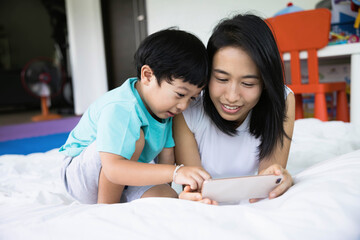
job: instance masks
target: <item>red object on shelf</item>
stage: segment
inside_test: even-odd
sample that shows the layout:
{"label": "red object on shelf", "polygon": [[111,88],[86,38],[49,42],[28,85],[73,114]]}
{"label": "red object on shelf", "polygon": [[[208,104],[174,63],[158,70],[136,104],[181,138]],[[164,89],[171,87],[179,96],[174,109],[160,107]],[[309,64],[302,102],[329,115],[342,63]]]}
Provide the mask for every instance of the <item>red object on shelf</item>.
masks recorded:
{"label": "red object on shelf", "polygon": [[[273,31],[281,54],[288,52],[290,54],[291,80],[291,84],[288,84],[289,88],[293,90],[296,100],[295,119],[304,118],[302,98],[302,94],[307,93],[311,93],[315,95],[314,117],[324,121],[328,121],[328,114],[325,94],[329,92],[337,92],[337,119],[345,122],[349,122],[349,112],[346,94],[346,82],[319,83],[319,76],[317,50],[327,46],[330,28],[331,14],[329,10],[325,9],[310,10],[286,14],[267,19],[268,23],[271,27]],[[308,55],[308,69],[309,83],[303,84],[301,80],[300,56],[299,55],[301,51],[307,51]]]}

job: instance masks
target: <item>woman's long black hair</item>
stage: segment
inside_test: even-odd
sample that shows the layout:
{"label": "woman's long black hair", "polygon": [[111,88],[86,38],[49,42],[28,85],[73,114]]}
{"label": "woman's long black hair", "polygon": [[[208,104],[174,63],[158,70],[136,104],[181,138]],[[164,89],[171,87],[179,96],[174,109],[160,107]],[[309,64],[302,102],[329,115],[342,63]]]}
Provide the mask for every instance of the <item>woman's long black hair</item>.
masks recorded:
{"label": "woman's long black hair", "polygon": [[[262,93],[258,102],[252,110],[249,129],[251,134],[255,137],[260,139],[261,142],[258,148],[258,156],[260,160],[270,155],[275,148],[278,141],[283,144],[284,136],[288,137],[285,132],[283,126],[286,116],[285,91],[284,82],[283,67],[275,39],[270,29],[264,20],[257,16],[249,14],[237,15],[232,18],[221,21],[215,28],[208,42],[207,48],[211,69],[214,56],[220,49],[228,46],[240,48],[250,56],[259,70],[261,79],[263,83],[263,88]],[[208,85],[204,92],[204,107],[205,111],[220,130],[229,135],[234,135],[238,126],[238,122],[227,121],[220,116],[210,98]]]}

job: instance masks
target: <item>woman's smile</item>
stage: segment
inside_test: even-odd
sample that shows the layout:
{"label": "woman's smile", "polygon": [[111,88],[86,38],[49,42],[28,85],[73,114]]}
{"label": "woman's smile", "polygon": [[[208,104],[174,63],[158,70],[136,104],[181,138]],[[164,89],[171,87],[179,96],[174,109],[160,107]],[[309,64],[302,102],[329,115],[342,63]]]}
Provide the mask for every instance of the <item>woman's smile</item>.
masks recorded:
{"label": "woman's smile", "polygon": [[222,108],[226,113],[233,114],[238,112],[241,108],[240,106],[233,105],[221,104]]}

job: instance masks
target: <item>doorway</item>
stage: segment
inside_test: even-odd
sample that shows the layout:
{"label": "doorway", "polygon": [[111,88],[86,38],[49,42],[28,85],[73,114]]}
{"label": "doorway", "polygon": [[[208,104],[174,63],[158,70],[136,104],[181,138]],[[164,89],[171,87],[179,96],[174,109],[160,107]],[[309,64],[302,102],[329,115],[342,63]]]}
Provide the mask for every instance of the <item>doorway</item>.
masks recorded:
{"label": "doorway", "polygon": [[[65,83],[69,86],[71,82],[68,72],[67,63],[67,32],[65,6],[65,0],[13,0],[11,1],[0,1],[0,114],[4,116],[22,111],[36,111],[40,110],[40,98],[29,93],[27,85],[22,82],[21,73],[28,64],[38,58],[47,58],[58,62],[62,65],[64,73],[67,77]],[[51,98],[51,106],[56,112],[70,114],[73,112],[73,106],[71,100],[66,99],[64,89],[61,93]],[[71,88],[68,92],[71,98]]]}
{"label": "doorway", "polygon": [[136,77],[136,70],[134,64],[134,54],[141,42],[147,35],[146,9],[145,0],[101,0],[104,37],[106,60],[109,90],[119,86],[130,77]]}

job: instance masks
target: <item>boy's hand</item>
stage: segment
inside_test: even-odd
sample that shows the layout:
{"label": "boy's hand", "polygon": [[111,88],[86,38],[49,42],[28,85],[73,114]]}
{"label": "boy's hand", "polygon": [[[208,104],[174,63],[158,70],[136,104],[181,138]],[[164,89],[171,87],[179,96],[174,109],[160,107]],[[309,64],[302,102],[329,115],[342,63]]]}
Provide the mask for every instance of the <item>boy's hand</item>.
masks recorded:
{"label": "boy's hand", "polygon": [[189,185],[192,190],[200,190],[204,181],[211,178],[211,176],[201,167],[189,166],[185,166],[180,168],[179,168],[174,178],[174,182],[178,184],[185,185]]}

